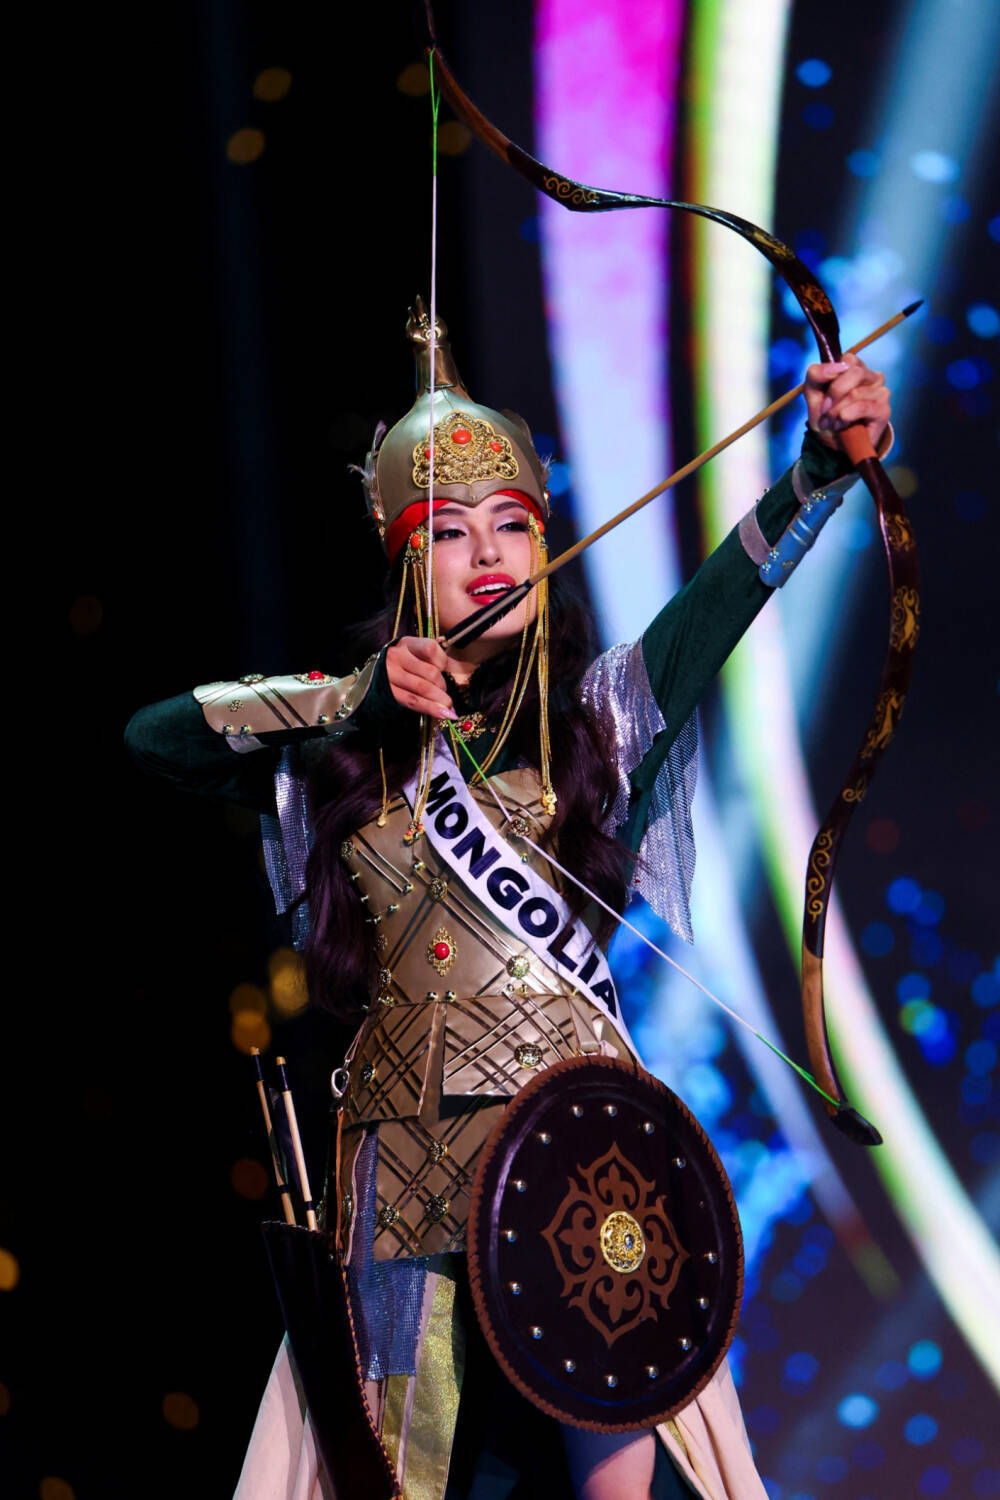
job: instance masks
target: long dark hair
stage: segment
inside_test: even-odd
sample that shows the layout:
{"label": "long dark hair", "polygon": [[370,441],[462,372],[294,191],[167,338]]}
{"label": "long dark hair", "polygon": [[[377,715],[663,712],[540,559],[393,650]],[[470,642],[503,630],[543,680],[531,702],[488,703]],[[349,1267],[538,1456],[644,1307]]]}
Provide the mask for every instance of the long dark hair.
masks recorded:
{"label": "long dark hair", "polygon": [[[403,709],[377,733],[360,729],[338,741],[311,741],[307,747],[310,792],[315,815],[315,839],[306,874],[313,935],[305,955],[312,1001],[345,1021],[358,1019],[376,986],[379,964],[340,850],[344,840],[378,816],[382,793],[378,751],[381,745],[390,797],[397,796],[416,771],[419,718]],[[610,727],[579,702],[579,681],[594,655],[590,614],[557,575],[551,580],[549,706],[552,776],[559,803],[544,842],[558,841],[559,860],[613,908],[621,912],[625,905],[628,852],[602,829],[619,787]],[[498,719],[509,696],[518,651],[512,648],[479,666],[475,679],[487,718]],[[506,745],[517,762],[539,766],[538,682],[534,672]],[[375,652],[391,637],[396,607],[389,605],[350,633],[355,661]],[[576,916],[586,911],[598,941],[606,943],[615,922],[575,886],[568,884],[563,896]],[[398,600],[402,562],[390,574],[386,597]],[[414,633],[414,622],[404,617],[400,633]]]}

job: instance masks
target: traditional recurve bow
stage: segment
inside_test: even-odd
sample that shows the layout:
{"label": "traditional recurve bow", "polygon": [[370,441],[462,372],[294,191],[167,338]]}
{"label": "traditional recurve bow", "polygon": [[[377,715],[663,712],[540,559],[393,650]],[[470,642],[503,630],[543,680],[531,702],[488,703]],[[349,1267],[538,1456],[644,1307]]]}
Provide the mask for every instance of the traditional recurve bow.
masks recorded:
{"label": "traditional recurve bow", "polygon": [[[826,1021],[822,969],[825,928],[834,872],[843,837],[855,807],[863,799],[880,758],[893,737],[906,697],[919,628],[919,587],[916,545],[903,502],[879,463],[863,425],[845,429],[839,434],[845,451],[872,495],[887,559],[890,602],[889,640],[876,703],[853,763],[812,844],[807,867],[802,952],[802,1000],[807,1046],[814,1077],[826,1097],[826,1110],[845,1135],[865,1146],[881,1143],[878,1129],[847,1102],[833,1063]],[[536,188],[571,211],[585,213],[656,207],[682,210],[716,222],[736,232],[765,256],[790,288],[811,327],[823,363],[841,359],[839,323],[829,297],[813,273],[789,246],[763,229],[734,214],[708,206],[601,189],[584,185],[538,161],[506,137],[467,97],[447,65],[437,44],[430,0],[425,1],[429,37],[427,53],[433,56],[433,76],[445,98],[470,132]],[[481,617],[483,630],[491,622]]]}

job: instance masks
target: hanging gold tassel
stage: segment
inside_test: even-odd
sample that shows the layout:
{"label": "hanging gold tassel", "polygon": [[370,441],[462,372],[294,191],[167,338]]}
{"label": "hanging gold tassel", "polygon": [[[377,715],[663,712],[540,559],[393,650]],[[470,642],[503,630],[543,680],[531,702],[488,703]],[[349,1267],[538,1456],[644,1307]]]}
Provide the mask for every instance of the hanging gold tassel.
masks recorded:
{"label": "hanging gold tassel", "polygon": [[388,791],[383,752],[381,744],[378,751],[380,767],[382,791],[382,797],[381,810],[377,822],[377,827],[384,827],[387,821],[388,807]]}
{"label": "hanging gold tassel", "polygon": [[[557,799],[551,780],[551,751],[548,698],[549,684],[549,613],[548,578],[537,585],[538,648],[537,653],[537,676],[539,696],[539,729],[541,792],[540,797],[544,810],[550,817],[556,815]],[[533,515],[529,520],[529,528],[538,545],[538,560],[533,569],[543,567],[547,561],[547,549],[542,531]]]}

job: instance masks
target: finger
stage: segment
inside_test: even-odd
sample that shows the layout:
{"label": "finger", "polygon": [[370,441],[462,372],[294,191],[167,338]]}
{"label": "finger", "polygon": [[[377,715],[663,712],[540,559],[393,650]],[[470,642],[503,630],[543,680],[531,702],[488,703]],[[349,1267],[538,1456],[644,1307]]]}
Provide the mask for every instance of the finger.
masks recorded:
{"label": "finger", "polygon": [[400,674],[395,681],[390,677],[390,682],[394,695],[401,700],[402,696],[419,697],[440,707],[447,716],[454,716],[454,707],[443,683],[429,682],[414,674]]}
{"label": "finger", "polygon": [[807,367],[805,384],[807,390],[813,390],[824,389],[830,381],[848,368],[846,360],[821,363],[814,363]]}
{"label": "finger", "polygon": [[447,664],[446,654],[436,639],[421,637],[407,637],[405,642],[413,655],[429,663],[440,671],[444,671]]}
{"label": "finger", "polygon": [[835,429],[840,424],[856,419],[856,413],[851,409],[856,407],[859,401],[883,412],[885,420],[889,419],[890,411],[889,390],[884,385],[864,384],[839,394],[822,413],[817,425],[823,429]]}
{"label": "finger", "polygon": [[394,675],[408,674],[419,678],[425,686],[430,683],[434,688],[445,691],[443,674],[437,667],[417,656],[407,655],[396,659],[387,669],[391,680]]}
{"label": "finger", "polygon": [[843,416],[845,406],[860,400],[883,406],[888,413],[890,405],[890,390],[883,384],[874,384],[868,383],[853,387],[834,400],[830,410],[834,417]]}
{"label": "finger", "polygon": [[888,407],[880,402],[857,399],[846,402],[838,412],[832,423],[833,430],[837,431],[856,422],[870,423],[875,422],[887,423],[889,419]]}
{"label": "finger", "polygon": [[875,372],[869,371],[863,367],[855,366],[832,381],[827,389],[825,399],[831,403],[828,409],[835,409],[842,400],[851,393],[867,387],[873,391],[881,388],[885,378]]}
{"label": "finger", "polygon": [[419,693],[401,690],[393,694],[402,706],[420,714],[424,714],[436,719],[453,720],[457,718],[452,708],[438,700]]}

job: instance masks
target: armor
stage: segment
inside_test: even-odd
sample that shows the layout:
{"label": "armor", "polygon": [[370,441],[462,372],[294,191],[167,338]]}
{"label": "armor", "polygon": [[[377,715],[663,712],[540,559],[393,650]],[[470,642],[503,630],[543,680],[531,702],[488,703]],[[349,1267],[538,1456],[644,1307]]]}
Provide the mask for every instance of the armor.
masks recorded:
{"label": "armor", "polygon": [[[352,1050],[342,1138],[341,1183],[349,1182],[363,1135],[377,1126],[375,1260],[424,1255],[463,1247],[470,1191],[477,1157],[504,1104],[539,1071],[562,1059],[603,1053],[612,1057],[628,1049],[612,1023],[565,978],[549,967],[476,900],[437,856],[426,838],[410,846],[403,842],[411,812],[402,799],[390,804],[384,827],[374,821],[345,842],[340,853],[366,912],[380,967],[379,990]],[[541,804],[538,773],[523,767],[493,779],[503,801],[524,819],[533,839],[544,833],[549,820]],[[513,859],[527,864],[558,890],[558,876],[539,853],[515,836],[509,839]],[[487,790],[469,789],[494,827],[501,823],[498,807]],[[356,1203],[356,1184],[351,1184],[350,1205]]]}

